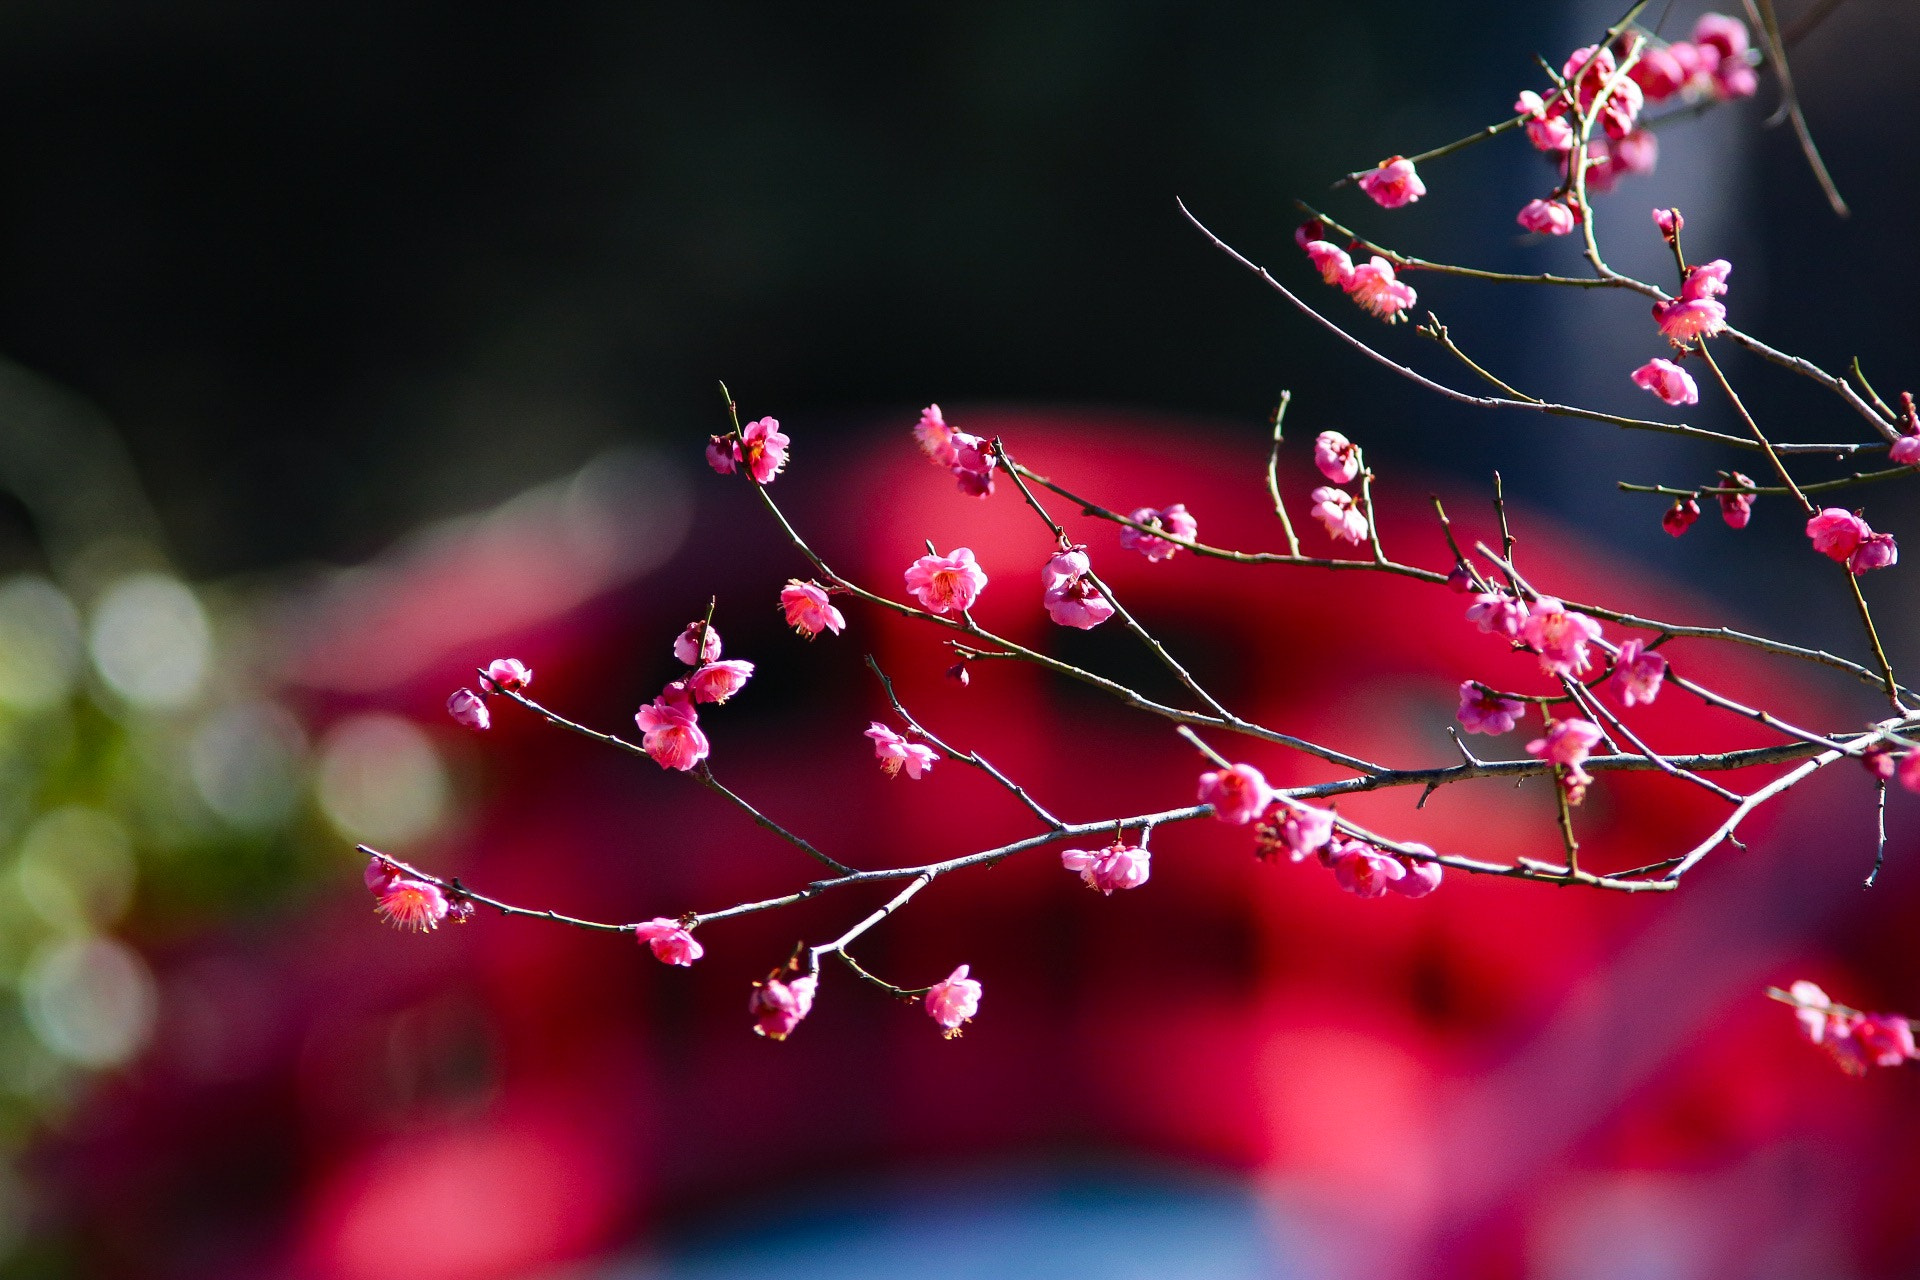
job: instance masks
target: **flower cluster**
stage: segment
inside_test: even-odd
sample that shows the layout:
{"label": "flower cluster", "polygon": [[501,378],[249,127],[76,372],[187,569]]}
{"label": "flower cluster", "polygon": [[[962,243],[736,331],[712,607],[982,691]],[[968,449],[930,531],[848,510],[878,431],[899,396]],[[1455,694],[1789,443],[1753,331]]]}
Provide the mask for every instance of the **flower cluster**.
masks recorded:
{"label": "flower cluster", "polygon": [[1327,284],[1341,287],[1360,307],[1391,324],[1404,319],[1403,313],[1412,308],[1417,300],[1417,291],[1397,278],[1393,265],[1384,257],[1372,255],[1366,263],[1356,265],[1346,251],[1326,240],[1327,228],[1316,220],[1305,224],[1296,231],[1296,240]]}
{"label": "flower cluster", "polygon": [[1834,1004],[1817,984],[1803,980],[1794,982],[1786,993],[1772,993],[1792,1005],[1802,1034],[1810,1043],[1824,1048],[1837,1066],[1847,1075],[1865,1076],[1870,1067],[1895,1067],[1919,1057],[1911,1021],[1900,1014],[1865,1013]]}
{"label": "flower cluster", "polygon": [[1091,629],[1114,615],[1115,606],[1092,579],[1090,561],[1084,546],[1073,546],[1053,555],[1042,569],[1043,605],[1050,618],[1057,624],[1082,630]]}
{"label": "flower cluster", "polygon": [[1832,507],[1821,510],[1809,519],[1805,530],[1815,550],[1838,562],[1846,564],[1852,574],[1859,576],[1871,570],[1889,567],[1897,562],[1898,548],[1892,535],[1874,531],[1860,514]]}
{"label": "flower cluster", "polygon": [[980,437],[955,430],[946,423],[938,404],[930,404],[923,410],[914,430],[915,438],[929,459],[950,471],[962,492],[971,496],[984,497],[991,495],[994,485],[994,473],[998,463],[989,442]]}
{"label": "flower cluster", "polygon": [[1272,799],[1254,829],[1256,855],[1260,860],[1299,863],[1311,858],[1333,872],[1338,887],[1361,898],[1379,898],[1390,892],[1411,898],[1425,897],[1439,887],[1445,871],[1432,849],[1422,844],[1404,844],[1407,853],[1391,850],[1339,830],[1332,812],[1284,798]]}
{"label": "flower cluster", "polygon": [[1714,337],[1725,330],[1727,315],[1725,305],[1718,299],[1727,292],[1726,278],[1733,267],[1723,258],[1711,262],[1689,266],[1678,298],[1655,303],[1651,311],[1660,332],[1675,348],[1683,349],[1697,339]]}
{"label": "flower cluster", "polygon": [[696,703],[723,703],[745,686],[755,668],[750,661],[720,659],[721,639],[708,621],[697,620],[687,625],[673,643],[673,656],[692,669],[681,679],[668,683],[657,698],[637,712],[634,720],[642,732],[643,749],[660,767],[683,771],[690,770],[709,755],[709,742],[698,722]]}
{"label": "flower cluster", "polygon": [[1181,549],[1178,544],[1137,527],[1143,524],[1173,537],[1191,542],[1197,539],[1198,525],[1183,503],[1176,503],[1160,509],[1141,507],[1132,511],[1127,518],[1134,523],[1121,528],[1119,536],[1120,544],[1123,548],[1140,552],[1150,561],[1159,562],[1170,558]]}
{"label": "flower cluster", "polygon": [[750,423],[738,432],[711,437],[706,452],[707,460],[712,469],[721,474],[745,473],[757,484],[768,485],[787,465],[790,438],[780,431],[777,420],[767,417]]}

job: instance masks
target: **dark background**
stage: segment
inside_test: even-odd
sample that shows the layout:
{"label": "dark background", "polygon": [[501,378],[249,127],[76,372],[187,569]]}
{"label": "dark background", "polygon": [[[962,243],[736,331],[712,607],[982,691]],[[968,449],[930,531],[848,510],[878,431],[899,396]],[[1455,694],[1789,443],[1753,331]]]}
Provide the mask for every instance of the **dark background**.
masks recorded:
{"label": "dark background", "polygon": [[[124,433],[185,570],[197,577],[367,555],[427,517],[481,506],[633,437],[684,441],[717,425],[716,377],[732,379],[751,413],[900,417],[930,399],[1116,405],[1218,415],[1254,431],[1281,385],[1296,390],[1304,427],[1337,424],[1374,445],[1377,461],[1483,476],[1497,458],[1526,498],[1627,528],[1636,554],[1721,565],[1734,540],[1691,555],[1660,545],[1656,499],[1613,499],[1612,478],[1688,479],[1592,469],[1591,459],[1648,443],[1576,423],[1508,419],[1443,404],[1342,354],[1201,242],[1172,206],[1176,194],[1285,280],[1310,281],[1290,244],[1292,199],[1393,151],[1415,152],[1499,117],[1539,51],[1561,50],[1616,15],[1606,6],[1483,5],[1450,16],[1413,4],[1022,3],[956,5],[18,4],[1,15],[0,349],[95,401]],[[1856,304],[1914,273],[1911,10],[1864,0],[1844,6],[1800,51],[1802,91],[1856,220],[1827,216],[1787,131],[1756,132],[1774,94],[1666,132],[1663,168],[1601,206],[1621,260],[1659,270],[1644,207],[1693,202],[1695,252],[1735,257],[1734,319],[1835,369],[1857,350],[1888,391],[1916,337],[1911,307]],[[1657,348],[1623,306],[1555,320],[1566,300],[1419,281],[1424,297],[1491,365],[1635,413],[1647,407],[1623,375]],[[1508,267],[1573,266],[1571,243],[1525,244],[1511,213],[1551,179],[1512,136],[1428,168],[1429,200],[1389,215],[1342,191],[1331,207],[1412,251]],[[1842,409],[1767,373],[1757,400],[1830,432],[1858,427]],[[1383,331],[1321,292],[1340,320],[1440,370],[1420,339]],[[1624,323],[1634,341],[1601,367],[1578,371],[1598,325]],[[1683,36],[1695,13],[1680,5],[1666,34]],[[1733,427],[1711,403],[1694,420]]]}

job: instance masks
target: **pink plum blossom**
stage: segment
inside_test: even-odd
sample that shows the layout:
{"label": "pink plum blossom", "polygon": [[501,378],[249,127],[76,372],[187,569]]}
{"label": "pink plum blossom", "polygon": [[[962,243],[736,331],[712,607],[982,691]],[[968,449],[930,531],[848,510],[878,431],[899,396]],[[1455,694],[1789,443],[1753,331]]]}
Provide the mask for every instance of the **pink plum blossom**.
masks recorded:
{"label": "pink plum blossom", "polygon": [[690,698],[670,686],[660,697],[636,712],[635,720],[643,735],[643,748],[652,759],[663,768],[687,771],[709,755],[709,741],[699,726]]}
{"label": "pink plum blossom", "polygon": [[494,659],[486,669],[484,684],[489,692],[497,690],[517,693],[532,683],[533,672],[515,658]]}
{"label": "pink plum blossom", "polygon": [[1903,786],[1912,792],[1920,793],[1920,750],[1908,751],[1901,761],[1896,771],[1896,775]]}
{"label": "pink plum blossom", "polygon": [[1566,609],[1559,600],[1544,597],[1536,600],[1521,628],[1520,638],[1539,654],[1543,671],[1554,676],[1573,676],[1584,672],[1592,662],[1588,646],[1602,634],[1599,624],[1586,615]]}
{"label": "pink plum blossom", "polygon": [[736,473],[737,467],[733,441],[730,435],[713,435],[710,440],[705,452],[709,466],[716,472],[723,475],[731,475]]}
{"label": "pink plum blossom", "polygon": [[[1131,512],[1128,518],[1137,524],[1148,525],[1187,542],[1197,538],[1197,522],[1183,504],[1176,503],[1161,509],[1142,507]],[[1133,526],[1123,526],[1119,535],[1120,545],[1126,549],[1138,551],[1154,562],[1167,560],[1181,549],[1177,544]]]}
{"label": "pink plum blossom", "polygon": [[918,780],[924,776],[939,758],[932,749],[922,744],[912,742],[878,722],[873,722],[864,734],[874,742],[875,754],[884,772],[890,777],[896,776],[904,769],[910,779]]}
{"label": "pink plum blossom", "polygon": [[1807,522],[1806,530],[1815,550],[1838,562],[1846,562],[1860,545],[1873,531],[1860,516],[1840,508],[1829,507],[1821,510]]}
{"label": "pink plum blossom", "polygon": [[1366,540],[1368,533],[1367,518],[1350,494],[1340,489],[1323,486],[1312,490],[1310,514],[1322,523],[1330,539],[1360,545]]}
{"label": "pink plum blossom", "polygon": [[1599,727],[1590,721],[1576,719],[1550,720],[1544,737],[1530,741],[1525,747],[1529,754],[1576,771],[1581,769],[1595,745],[1601,741],[1603,734]]}
{"label": "pink plum blossom", "polygon": [[1889,460],[1898,465],[1920,465],[1920,433],[1909,433],[1903,435],[1893,443],[1889,451]]}
{"label": "pink plum blossom", "polygon": [[956,968],[947,979],[933,985],[926,994],[925,1007],[928,1013],[943,1029],[944,1037],[951,1039],[958,1036],[964,1023],[976,1016],[983,991],[981,983],[969,977],[969,966],[963,964]]}
{"label": "pink plum blossom", "polygon": [[1563,114],[1555,114],[1531,120],[1523,127],[1530,142],[1537,150],[1548,153],[1562,153],[1572,150],[1576,136],[1571,121]]}
{"label": "pink plum blossom", "polygon": [[1392,323],[1404,318],[1401,313],[1416,304],[1417,294],[1411,287],[1397,280],[1392,265],[1376,254],[1367,263],[1355,267],[1347,286],[1348,292],[1355,302],[1377,317]]}
{"label": "pink plum blossom", "polygon": [[1710,75],[1713,89],[1722,98],[1750,97],[1757,89],[1757,77],[1747,59],[1750,41],[1746,24],[1736,18],[1712,12],[1701,15],[1692,33],[1692,45],[1703,54],[1702,67]]}
{"label": "pink plum blossom", "polygon": [[1636,385],[1654,394],[1666,404],[1674,406],[1697,404],[1699,398],[1697,386],[1690,374],[1678,364],[1663,358],[1656,358],[1637,369],[1631,374],[1631,381]]}
{"label": "pink plum blossom", "polygon": [[487,730],[490,725],[490,714],[482,697],[468,688],[461,688],[448,697],[447,708],[450,715],[457,723],[474,730]]}
{"label": "pink plum blossom", "polygon": [[1881,781],[1891,780],[1895,776],[1897,763],[1895,750],[1889,743],[1882,741],[1868,746],[1859,758],[1867,771]]}
{"label": "pink plum blossom", "polygon": [[1700,514],[1700,508],[1696,499],[1687,497],[1675,501],[1662,516],[1662,526],[1667,533],[1674,537],[1682,536],[1697,520]]}
{"label": "pink plum blossom", "polygon": [[1555,200],[1536,199],[1528,201],[1518,214],[1516,220],[1520,226],[1529,231],[1550,236],[1562,236],[1571,233],[1578,221],[1573,210],[1568,204]]}
{"label": "pink plum blossom", "polygon": [[1257,856],[1267,859],[1275,858],[1283,847],[1291,862],[1300,862],[1324,848],[1334,836],[1334,816],[1329,810],[1288,799],[1276,798],[1266,811],[1255,831]]}
{"label": "pink plum blossom", "polygon": [[[1730,528],[1743,529],[1749,522],[1756,495],[1750,492],[1728,493],[1716,494],[1724,521]],[[1724,473],[1724,484],[1732,486],[1753,486],[1754,482],[1741,472]]]}
{"label": "pink plum blossom", "polygon": [[988,580],[970,548],[960,547],[945,556],[931,554],[920,557],[905,571],[905,586],[928,612],[939,614],[970,609]]}
{"label": "pink plum blossom", "polygon": [[1657,166],[1659,148],[1658,137],[1649,130],[1637,128],[1614,141],[1610,153],[1614,164],[1623,174],[1647,174],[1653,172]]}
{"label": "pink plum blossom", "polygon": [[1322,240],[1311,240],[1303,246],[1314,267],[1320,274],[1325,283],[1338,286],[1344,289],[1350,286],[1354,270],[1354,265],[1348,253],[1332,243]]}
{"label": "pink plum blossom", "polygon": [[1083,630],[1090,629],[1114,615],[1115,607],[1090,579],[1090,561],[1083,547],[1075,547],[1053,555],[1042,569],[1043,602],[1049,617],[1057,624]]}
{"label": "pink plum blossom", "polygon": [[1497,735],[1510,732],[1525,712],[1525,704],[1518,700],[1504,696],[1473,681],[1464,681],[1459,686],[1458,720],[1467,732]]}
{"label": "pink plum blossom", "polygon": [[1647,650],[1642,640],[1632,638],[1621,645],[1614,664],[1613,679],[1619,689],[1622,702],[1628,707],[1652,703],[1658,695],[1668,668],[1667,660],[1659,652]]}
{"label": "pink plum blossom", "polygon": [[734,450],[736,460],[757,484],[768,485],[785,466],[788,460],[789,437],[780,432],[777,419],[766,417],[746,425]]}
{"label": "pink plum blossom", "polygon": [[673,642],[673,656],[681,663],[688,666],[696,666],[717,660],[722,652],[722,643],[719,632],[701,619],[689,623],[685,629]]}
{"label": "pink plum blossom", "polygon": [[633,928],[637,942],[650,948],[654,957],[662,963],[686,968],[704,955],[704,948],[679,921],[663,917],[637,924]]}
{"label": "pink plum blossom", "polygon": [[[1403,877],[1388,882],[1389,890],[1409,898],[1422,898],[1438,889],[1444,877],[1444,867],[1440,862],[1396,853],[1395,857],[1404,871]],[[1404,848],[1431,855],[1435,852],[1427,845],[1409,842],[1404,844]]]}
{"label": "pink plum blossom", "polygon": [[748,661],[732,659],[713,662],[698,668],[686,678],[686,684],[696,702],[723,703],[744,687],[754,670],[754,664]]}
{"label": "pink plum blossom", "polygon": [[1266,810],[1273,798],[1271,790],[1262,773],[1255,766],[1241,763],[1203,774],[1199,782],[1199,802],[1214,806],[1216,819],[1241,826],[1252,821]]}
{"label": "pink plum blossom", "polygon": [[1665,240],[1671,244],[1684,227],[1684,218],[1677,208],[1656,209],[1652,211],[1652,219]]}
{"label": "pink plum blossom", "polygon": [[1695,339],[1716,336],[1726,328],[1726,308],[1712,297],[1694,300],[1678,299],[1653,304],[1652,313],[1661,333],[1677,347],[1684,347]]}
{"label": "pink plum blossom", "polygon": [[1063,852],[1061,861],[1064,868],[1080,875],[1088,887],[1109,896],[1116,890],[1137,888],[1148,880],[1150,872],[1150,853],[1144,848],[1128,846],[1116,836],[1115,844],[1096,851],[1070,850]]}
{"label": "pink plum blossom", "polygon": [[841,612],[829,602],[828,592],[815,583],[793,579],[781,591],[780,601],[787,623],[801,635],[810,640],[824,630],[838,635],[845,628],[845,619]]}
{"label": "pink plum blossom", "polygon": [[1683,89],[1690,77],[1689,67],[1668,48],[1649,44],[1627,74],[1641,87],[1647,103],[1660,103]]}
{"label": "pink plum blossom", "polygon": [[1910,1021],[1901,1015],[1879,1013],[1861,1015],[1852,1026],[1853,1035],[1859,1041],[1867,1059],[1874,1065],[1882,1067],[1895,1067],[1916,1057],[1916,1044]]}
{"label": "pink plum blossom", "polygon": [[1339,431],[1322,431],[1316,438],[1314,449],[1314,463],[1324,476],[1335,485],[1349,484],[1357,476],[1360,466],[1360,449]]}
{"label": "pink plum blossom", "polygon": [[1385,208],[1397,208],[1414,202],[1426,194],[1426,188],[1418,175],[1412,162],[1396,155],[1380,163],[1375,169],[1362,176],[1358,181],[1362,190],[1379,205]]}
{"label": "pink plum blossom", "polygon": [[1716,259],[1704,264],[1697,264],[1690,267],[1683,283],[1681,297],[1688,300],[1712,298],[1724,295],[1728,290],[1727,280],[1732,268],[1731,263],[1724,259]]}
{"label": "pink plum blossom", "polygon": [[1526,604],[1502,589],[1476,595],[1466,614],[1467,620],[1476,624],[1482,631],[1512,639],[1519,638],[1530,611]]}
{"label": "pink plum blossom", "polygon": [[1448,573],[1445,584],[1450,592],[1457,594],[1466,594],[1473,593],[1475,589],[1475,582],[1473,577],[1464,566],[1458,564]]}
{"label": "pink plum blossom", "polygon": [[817,987],[817,978],[812,974],[799,974],[790,978],[781,977],[788,971],[783,969],[763,981],[756,982],[749,1003],[749,1011],[755,1020],[754,1032],[770,1040],[783,1041],[810,1012]]}
{"label": "pink plum blossom", "polygon": [[974,497],[986,497],[991,495],[994,485],[994,472],[999,462],[989,443],[981,437],[962,432],[954,432],[952,436],[952,462],[949,468],[962,492]]}
{"label": "pink plum blossom", "polygon": [[1872,570],[1889,567],[1897,562],[1897,546],[1893,535],[1869,530],[1847,560],[1848,568],[1856,577]]}
{"label": "pink plum blossom", "polygon": [[1333,856],[1332,865],[1336,881],[1343,890],[1362,898],[1377,898],[1385,895],[1392,883],[1401,879],[1407,874],[1405,866],[1385,850],[1359,840],[1343,842]]}
{"label": "pink plum blossom", "polygon": [[1831,1003],[1830,997],[1815,982],[1800,980],[1791,984],[1789,992],[1795,1003],[1794,1007],[1795,1017],[1805,1038],[1812,1044],[1820,1045],[1825,1037]]}
{"label": "pink plum blossom", "polygon": [[944,420],[940,407],[937,403],[928,405],[922,412],[914,428],[914,436],[920,447],[932,461],[944,467],[954,466],[953,449],[954,431]]}
{"label": "pink plum blossom", "polygon": [[434,930],[446,917],[450,908],[446,896],[438,886],[422,880],[396,876],[377,894],[377,910],[388,922],[401,929],[423,932]]}

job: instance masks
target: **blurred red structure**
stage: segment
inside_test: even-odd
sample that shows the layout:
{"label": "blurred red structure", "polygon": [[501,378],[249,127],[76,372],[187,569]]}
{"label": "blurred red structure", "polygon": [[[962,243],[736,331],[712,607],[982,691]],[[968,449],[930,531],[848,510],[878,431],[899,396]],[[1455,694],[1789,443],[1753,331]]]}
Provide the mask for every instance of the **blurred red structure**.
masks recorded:
{"label": "blurred red structure", "polygon": [[[924,984],[966,961],[987,986],[981,1016],[957,1042],[829,964],[814,1015],[781,1046],[748,1033],[747,989],[800,939],[829,937],[872,905],[851,895],[708,927],[693,970],[667,970],[626,941],[497,918],[419,938],[375,925],[344,847],[338,884],[297,917],[237,926],[159,957],[163,970],[214,993],[215,1015],[167,1033],[193,1037],[199,1058],[167,1042],[102,1096],[54,1155],[97,1274],[374,1280],[505,1277],[623,1247],[660,1226],[752,1196],[791,1200],[878,1174],[901,1179],[956,1165],[1075,1157],[1207,1165],[1252,1179],[1274,1212],[1323,1241],[1332,1274],[1376,1277],[1570,1275],[1566,1258],[1659,1256],[1673,1275],[1896,1274],[1914,1246],[1915,1083],[1896,1072],[1844,1080],[1759,993],[1763,983],[1811,975],[1850,1004],[1912,1006],[1914,953],[1897,921],[1913,906],[1912,839],[1897,839],[1879,889],[1858,892],[1871,851],[1872,787],[1860,772],[1836,767],[1790,798],[1674,895],[1625,897],[1454,876],[1427,901],[1351,899],[1319,868],[1257,865],[1246,830],[1199,823],[1156,833],[1151,884],[1107,900],[1089,893],[1046,850],[939,882],[855,951],[889,979]],[[622,590],[473,643],[433,581],[408,584],[391,599],[422,675],[367,693],[316,698],[315,719],[370,705],[403,711],[454,739],[439,706],[477,663],[508,652],[530,663],[548,704],[614,729],[671,674],[670,640],[715,592],[729,653],[761,664],[746,693],[708,718],[717,776],[842,860],[873,867],[980,848],[1031,830],[1019,807],[977,775],[950,764],[921,784],[883,778],[860,731],[887,708],[859,656],[873,651],[929,726],[988,757],[1074,821],[1188,802],[1200,764],[1165,726],[1012,663],[978,663],[965,690],[941,676],[952,659],[929,629],[854,607],[847,635],[805,644],[780,626],[775,594],[806,567],[737,484],[700,474],[693,540],[667,566]],[[1462,621],[1459,596],[1401,580],[1124,555],[1111,528],[1057,509],[1128,604],[1243,712],[1378,760],[1442,762],[1460,679],[1526,680],[1527,663]],[[812,864],[685,780],[595,749],[504,708],[482,741],[466,821],[433,848],[397,850],[509,900],[616,920],[707,909],[795,887]],[[818,447],[798,424],[796,462],[776,490],[828,560],[887,591],[924,540],[973,547],[992,578],[979,611],[983,623],[1157,688],[1158,672],[1116,627],[1079,635],[1048,625],[1038,603],[1046,534],[1008,489],[983,503],[964,498],[897,433],[859,456]],[[979,412],[954,418],[1111,507],[1186,502],[1216,544],[1265,549],[1279,542],[1259,486],[1260,440],[1231,445],[1187,422],[1110,415]],[[1461,853],[1558,856],[1549,791],[1485,782],[1440,790],[1416,813],[1412,791],[1357,797],[1341,806],[1375,829]],[[1710,827],[1718,803],[1652,773],[1603,779],[1586,807],[1587,859],[1611,868],[1651,861]],[[1656,614],[1696,616],[1688,599],[1555,533],[1518,503],[1519,561],[1540,586]],[[1852,689],[1788,695],[1779,667],[1698,642],[1668,651],[1688,674],[1818,720]],[[1448,559],[1418,479],[1386,472],[1381,489],[1383,536],[1398,555],[1439,566]],[[393,639],[321,618],[309,642],[345,670]],[[1220,745],[1286,784],[1336,775],[1264,744]],[[1656,745],[1707,713],[1670,690],[1638,723]],[[1465,535],[1492,533],[1483,498],[1449,502]],[[543,547],[523,547],[487,568],[539,578]],[[1314,482],[1300,444],[1282,477],[1296,499]],[[1762,741],[1728,716],[1716,749]]]}

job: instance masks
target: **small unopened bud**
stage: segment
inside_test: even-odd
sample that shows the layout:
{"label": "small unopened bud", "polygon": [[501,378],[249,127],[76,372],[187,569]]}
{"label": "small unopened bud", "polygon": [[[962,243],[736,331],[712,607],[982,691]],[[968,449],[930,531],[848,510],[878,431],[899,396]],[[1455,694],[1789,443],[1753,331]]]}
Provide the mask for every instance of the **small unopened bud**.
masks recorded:
{"label": "small unopened bud", "polygon": [[953,664],[946,672],[947,677],[965,688],[970,682],[970,676],[968,668],[964,662]]}
{"label": "small unopened bud", "polygon": [[1684,219],[1677,208],[1657,209],[1652,210],[1652,219],[1667,243],[1671,245],[1684,226]]}
{"label": "small unopened bud", "polygon": [[1447,588],[1457,594],[1467,594],[1476,590],[1473,578],[1463,566],[1457,565],[1448,575],[1446,581]]}
{"label": "small unopened bud", "polygon": [[1689,497],[1675,502],[1662,517],[1662,526],[1671,536],[1678,537],[1684,534],[1698,518],[1700,514],[1699,504],[1693,498]]}
{"label": "small unopened bud", "polygon": [[490,724],[490,715],[483,699],[469,689],[463,687],[450,696],[447,703],[447,711],[457,723],[475,730],[486,730]]}

